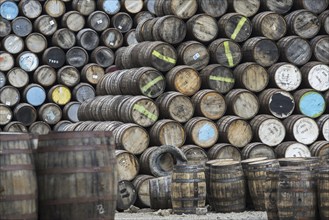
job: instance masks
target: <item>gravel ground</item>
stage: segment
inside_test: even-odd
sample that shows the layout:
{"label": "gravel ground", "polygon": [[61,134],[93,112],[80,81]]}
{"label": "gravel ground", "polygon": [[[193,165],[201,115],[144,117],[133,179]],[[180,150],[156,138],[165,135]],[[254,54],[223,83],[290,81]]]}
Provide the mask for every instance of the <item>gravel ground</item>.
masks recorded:
{"label": "gravel ground", "polygon": [[116,213],[115,218],[117,220],[267,220],[266,212],[247,211],[240,213],[208,213],[204,215],[176,215],[170,214],[172,210],[162,210],[156,211],[148,209],[136,210],[137,213],[126,212],[122,212]]}

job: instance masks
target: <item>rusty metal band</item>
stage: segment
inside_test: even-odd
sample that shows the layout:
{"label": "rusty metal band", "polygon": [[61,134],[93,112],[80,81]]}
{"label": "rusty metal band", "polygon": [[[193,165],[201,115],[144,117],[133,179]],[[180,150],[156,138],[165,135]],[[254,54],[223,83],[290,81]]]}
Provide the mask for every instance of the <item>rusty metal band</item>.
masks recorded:
{"label": "rusty metal band", "polygon": [[37,194],[25,194],[23,195],[0,195],[0,200],[3,201],[15,201],[32,200],[36,200],[37,198]]}
{"label": "rusty metal band", "polygon": [[18,165],[12,165],[0,166],[0,172],[3,171],[10,171],[25,170],[35,170],[34,166],[31,164],[22,164]]}
{"label": "rusty metal band", "polygon": [[62,174],[66,174],[85,173],[100,173],[111,172],[113,171],[113,167],[105,166],[107,167],[86,167],[68,168],[53,168],[41,169],[37,170],[37,174],[39,175],[43,175]]}
{"label": "rusty metal band", "polygon": [[108,145],[104,144],[97,144],[93,145],[68,145],[54,146],[50,146],[44,147],[39,145],[39,147],[37,150],[38,153],[58,152],[68,152],[85,151],[89,151],[102,150],[106,150],[108,149]]}
{"label": "rusty metal band", "polygon": [[38,218],[37,213],[33,213],[29,214],[15,215],[5,216],[7,215],[1,215],[1,220],[23,220],[21,219],[28,220],[37,220]]}
{"label": "rusty metal band", "polygon": [[82,197],[70,198],[66,198],[55,200],[40,200],[39,206],[43,206],[64,205],[71,204],[75,204],[92,203],[96,203],[111,201],[116,201],[115,195],[110,195],[106,196],[100,196]]}
{"label": "rusty metal band", "polygon": [[0,148],[0,155],[15,154],[32,154],[32,149],[3,149],[1,150]]}
{"label": "rusty metal band", "polygon": [[40,141],[50,141],[55,139],[56,140],[67,140],[87,138],[104,138],[113,137],[112,134],[112,132],[108,131],[69,131],[65,132],[53,132],[46,135],[40,135],[39,138]]}

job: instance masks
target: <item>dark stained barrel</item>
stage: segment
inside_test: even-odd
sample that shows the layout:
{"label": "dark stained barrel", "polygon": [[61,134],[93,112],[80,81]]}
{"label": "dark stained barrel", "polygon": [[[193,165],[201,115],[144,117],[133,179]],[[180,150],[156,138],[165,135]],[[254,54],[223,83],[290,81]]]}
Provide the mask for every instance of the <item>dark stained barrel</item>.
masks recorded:
{"label": "dark stained barrel", "polygon": [[47,49],[48,44],[47,40],[45,36],[39,33],[34,32],[30,34],[25,38],[25,44],[27,49],[34,53],[40,53]]}
{"label": "dark stained barrel", "polygon": [[207,154],[209,159],[211,160],[215,160],[219,159],[222,160],[226,160],[231,159],[235,161],[241,161],[241,155],[240,151],[237,147],[230,145],[232,144],[224,143],[219,143],[221,144],[216,144],[214,145],[209,149]]}
{"label": "dark stained barrel", "polygon": [[116,28],[118,30],[122,33],[126,33],[127,32],[131,29],[132,29],[133,25],[133,20],[129,14],[124,12],[119,12],[117,13],[111,17],[111,21],[112,27]]}
{"label": "dark stained barrel", "polygon": [[229,11],[233,11],[247,17],[251,17],[255,15],[258,11],[260,7],[260,0],[227,0],[229,7]]}
{"label": "dark stained barrel", "polygon": [[186,23],[187,31],[187,35],[189,39],[194,40],[201,42],[207,43],[212,41],[216,39],[219,30],[217,24],[216,20],[212,17],[208,15],[204,14],[197,14],[190,18]]}
{"label": "dark stained barrel", "polygon": [[318,16],[319,21],[321,25],[321,33],[325,34],[329,34],[329,10],[327,10],[323,12]]}
{"label": "dark stained barrel", "polygon": [[84,28],[79,31],[76,36],[77,41],[77,45],[78,45],[89,51],[94,50],[99,44],[99,37],[96,31],[92,29],[88,28]]}
{"label": "dark stained barrel", "polygon": [[100,47],[95,48],[91,54],[91,61],[95,63],[104,68],[106,68],[110,66],[114,63],[115,57],[114,52],[109,48],[104,46],[100,46]]}
{"label": "dark stained barrel", "polygon": [[165,176],[151,179],[149,181],[149,185],[150,203],[150,207],[153,209],[166,209],[172,207],[171,202],[171,183],[172,179],[170,175],[169,176]]}
{"label": "dark stained barrel", "polygon": [[[112,137],[108,134],[104,132],[75,132],[65,133],[58,132],[39,136],[39,140],[36,160],[37,168],[39,192],[39,204],[41,208],[39,214],[42,219],[65,218],[69,216],[70,219],[89,218],[101,218],[114,219],[114,213],[116,205],[117,186],[116,171],[116,165]],[[58,160],[56,155],[61,155],[61,158],[72,157],[76,159],[54,162]],[[94,179],[95,186],[82,183],[89,180]],[[53,158],[54,163],[46,163],[46,158]],[[83,163],[73,163],[73,161],[83,161]],[[79,173],[79,178],[71,174],[75,174]],[[72,187],[60,187],[64,184]],[[81,211],[71,211],[78,208]],[[50,187],[57,190],[49,190]],[[55,145],[57,149],[53,149]],[[48,181],[51,179],[55,181]]]}
{"label": "dark stained barrel", "polygon": [[322,115],[324,112],[326,108],[326,102],[322,94],[312,89],[309,89],[305,88],[307,89],[302,89],[297,91],[294,93],[294,97],[296,104],[296,111],[304,115],[312,118],[316,118]]}
{"label": "dark stained barrel", "polygon": [[227,0],[219,0],[215,1],[209,0],[197,0],[198,4],[198,10],[204,13],[213,17],[217,18],[221,16],[227,12],[228,6]]}
{"label": "dark stained barrel", "polygon": [[108,15],[105,12],[101,11],[94,11],[88,16],[87,23],[89,27],[99,32],[103,31],[109,27],[110,25],[110,19]]}
{"label": "dark stained barrel", "polygon": [[121,32],[115,28],[109,28],[105,30],[104,30],[100,36],[100,38],[103,44],[111,49],[116,49],[121,47],[123,43],[123,36]]}
{"label": "dark stained barrel", "polygon": [[315,14],[319,14],[325,10],[326,10],[329,4],[329,2],[326,0],[320,0],[315,3],[315,2],[307,0],[297,0],[294,5],[294,9],[305,9],[310,11],[314,13]]}
{"label": "dark stained barrel", "polygon": [[71,48],[66,52],[66,60],[67,64],[68,64],[77,68],[80,68],[87,64],[89,60],[89,56],[87,52],[84,48],[76,46]]}
{"label": "dark stained barrel", "polygon": [[312,50],[313,54],[313,58],[318,61],[322,62],[326,64],[329,64],[329,43],[329,39],[328,35],[321,35],[317,36],[310,41],[310,43]]}
{"label": "dark stained barrel", "polygon": [[315,61],[306,64],[302,67],[300,68],[303,78],[303,84],[304,84],[306,88],[311,88],[315,90],[320,92],[324,92],[328,90],[329,88],[329,65],[327,65],[323,63]]}
{"label": "dark stained barrel", "polygon": [[264,157],[270,159],[274,159],[277,157],[273,148],[267,145],[260,142],[254,142],[248,144],[242,149],[241,154],[243,160],[247,160],[247,159]]}
{"label": "dark stained barrel", "polygon": [[298,67],[290,63],[282,62],[273,65],[268,69],[268,73],[270,78],[270,86],[281,89],[285,91],[291,91],[295,90],[301,85],[302,81],[302,76],[300,71]]}
{"label": "dark stained barrel", "polygon": [[250,36],[252,32],[252,24],[250,20],[246,17],[237,13],[227,13],[220,18],[218,22],[219,32],[221,36],[232,39],[236,42],[242,42],[248,39]]}
{"label": "dark stained barrel", "polygon": [[65,63],[65,52],[60,48],[56,46],[52,47],[50,47],[46,49],[43,53],[42,58],[43,64],[48,65],[54,68],[58,68],[62,67]]}
{"label": "dark stained barrel", "polygon": [[118,211],[122,211],[127,209],[129,208],[136,202],[137,198],[137,194],[135,186],[133,185],[131,181],[123,180],[122,180],[118,182],[117,199],[116,204],[116,208]]}
{"label": "dark stained barrel", "polygon": [[63,118],[69,120],[73,122],[77,122],[79,121],[77,112],[79,107],[81,104],[80,102],[74,101],[66,104],[63,109]]}
{"label": "dark stained barrel", "polygon": [[77,32],[81,30],[85,25],[85,19],[83,15],[77,11],[67,11],[61,18],[61,25],[66,28],[67,28],[72,31]]}
{"label": "dark stained barrel", "polygon": [[52,44],[55,46],[57,46],[65,50],[65,49],[69,49],[75,45],[76,41],[76,37],[73,31],[72,31],[67,28],[63,28],[59,29],[53,34],[52,39]]}
{"label": "dark stained barrel", "polygon": [[33,123],[29,126],[29,132],[33,134],[40,135],[48,134],[51,130],[51,128],[49,124],[43,121],[37,121]]}
{"label": "dark stained barrel", "polygon": [[[37,202],[38,195],[37,182],[33,157],[32,152],[32,142],[30,134],[16,133],[2,133],[1,131],[0,136],[1,142],[0,146],[1,156],[0,155],[1,163],[1,169],[0,173],[1,181],[1,201],[0,205],[1,219],[7,220],[12,219],[21,219],[34,220],[38,219],[38,200]],[[20,184],[20,188],[16,186]]]}
{"label": "dark stained barrel", "polygon": [[23,125],[28,126],[30,125],[37,120],[37,112],[35,108],[31,105],[26,103],[21,103],[17,105],[16,105],[13,111],[14,116],[15,120],[16,120],[23,123]]}
{"label": "dark stained barrel", "polygon": [[202,43],[195,41],[186,41],[181,43],[177,49],[178,59],[178,63],[182,65],[187,65],[199,71],[206,67],[209,63],[210,57],[209,53],[207,49]]}

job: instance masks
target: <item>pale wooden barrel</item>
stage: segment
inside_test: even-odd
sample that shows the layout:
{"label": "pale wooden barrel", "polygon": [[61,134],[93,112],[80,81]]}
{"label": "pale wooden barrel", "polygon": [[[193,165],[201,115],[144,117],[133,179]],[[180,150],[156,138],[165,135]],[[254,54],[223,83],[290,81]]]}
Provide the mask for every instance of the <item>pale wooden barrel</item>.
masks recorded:
{"label": "pale wooden barrel", "polygon": [[11,35],[8,35],[4,38],[2,40],[2,48],[9,53],[13,54],[17,54],[23,51],[24,49],[24,43],[23,38],[20,37],[14,34],[9,34]]}
{"label": "pale wooden barrel", "polygon": [[67,28],[72,31],[77,32],[81,30],[85,25],[85,19],[83,15],[77,11],[67,11],[61,18],[61,25],[66,28]]}
{"label": "pale wooden barrel", "polygon": [[66,10],[66,6],[64,2],[62,1],[58,1],[48,0],[44,3],[43,7],[45,12],[52,17],[56,18],[60,17],[64,14]]}
{"label": "pale wooden barrel", "polygon": [[225,14],[228,8],[228,5],[227,0],[219,0],[215,1],[209,0],[197,0],[198,4],[198,9],[199,11],[211,16],[217,18]]}
{"label": "pale wooden barrel", "polygon": [[188,39],[195,40],[200,42],[207,43],[212,41],[216,39],[219,30],[217,24],[216,20],[212,17],[208,15],[204,14],[197,14],[190,18],[186,23],[187,31],[187,35]]}
{"label": "pale wooden barrel", "polygon": [[180,148],[182,150],[186,157],[187,161],[188,164],[203,165],[208,161],[208,157],[206,151],[202,148],[196,145],[185,145]]}
{"label": "pale wooden barrel", "polygon": [[72,8],[77,11],[81,13],[82,15],[87,16],[93,12],[96,8],[96,1],[94,0],[87,0],[89,1],[83,0],[73,0],[72,3]]}
{"label": "pale wooden barrel", "polygon": [[180,44],[177,49],[178,59],[178,63],[181,65],[185,65],[190,66],[195,69],[199,71],[206,67],[209,63],[210,57],[209,53],[207,49],[202,43],[195,41],[185,41]]}
{"label": "pale wooden barrel", "polygon": [[145,175],[141,174],[137,176],[136,176],[132,183],[135,187],[137,194],[137,199],[135,204],[139,206],[137,207],[150,207],[151,199],[150,186],[150,182],[153,178],[154,179],[156,178],[150,175]]}
{"label": "pale wooden barrel", "polygon": [[110,19],[108,15],[105,12],[101,11],[94,11],[88,16],[87,23],[89,27],[99,32],[103,31],[109,27],[110,25]]}
{"label": "pale wooden barrel", "polygon": [[123,8],[129,13],[134,14],[138,13],[139,12],[143,9],[143,4],[144,4],[143,0],[124,0],[122,3]]}
{"label": "pale wooden barrel", "polygon": [[285,0],[281,1],[273,0],[262,0],[261,2],[260,0],[261,5],[261,9],[262,9],[265,11],[272,11],[279,14],[285,14],[290,11],[293,5],[294,1],[292,0]]}
{"label": "pale wooden barrel", "polygon": [[8,71],[13,68],[15,64],[14,57],[9,53],[2,51],[0,53],[0,60],[3,62],[0,62],[0,71],[6,71],[4,72]]}
{"label": "pale wooden barrel", "polygon": [[218,22],[219,32],[221,36],[232,39],[236,42],[242,42],[246,40],[251,36],[252,30],[252,24],[250,20],[246,17],[237,13],[227,13],[220,18]]}
{"label": "pale wooden barrel", "polygon": [[28,126],[30,125],[37,120],[37,112],[35,108],[31,105],[26,103],[21,103],[17,105],[16,105],[13,111],[13,115],[15,120],[20,122],[24,124],[22,125]]}
{"label": "pale wooden barrel", "polygon": [[29,74],[25,71],[22,69],[18,67],[15,67],[13,68],[7,72],[7,82],[11,85],[17,88],[22,88],[28,85],[29,83]]}
{"label": "pale wooden barrel", "polygon": [[329,187],[328,186],[327,181],[329,177],[329,172],[328,167],[323,168],[325,169],[321,169],[317,175],[317,191],[318,201],[319,213],[321,218],[325,219],[329,217],[329,214],[328,209],[329,211],[328,201],[329,199],[327,193],[329,191]]}
{"label": "pale wooden barrel", "polygon": [[240,150],[236,147],[230,144],[226,143],[219,143],[221,144],[216,144],[209,149],[207,154],[209,159],[211,160],[215,160],[219,159],[223,160],[224,159],[231,159],[235,161],[241,161],[241,159],[242,159]]}
{"label": "pale wooden barrel", "polygon": [[329,142],[324,140],[319,140],[321,141],[317,141],[312,144],[309,149],[310,149],[311,155],[314,157],[323,159],[328,158],[329,154]]}
{"label": "pale wooden barrel", "polygon": [[18,5],[20,9],[20,10],[25,17],[32,19],[34,19],[41,15],[42,11],[42,6],[40,2],[39,1],[35,1],[24,0],[20,1]]}
{"label": "pale wooden barrel", "polygon": [[8,85],[3,87],[0,89],[0,102],[6,105],[7,106],[12,107],[19,103],[21,99],[21,97],[20,93],[18,89],[12,86]]}
{"label": "pale wooden barrel", "polygon": [[271,114],[276,117],[281,119],[286,118],[291,115],[294,111],[295,107],[295,103],[294,98],[289,92],[279,89],[267,89],[260,93],[258,97],[260,102],[261,112],[268,114]]}
{"label": "pale wooden barrel", "polygon": [[313,58],[318,61],[322,62],[328,65],[329,63],[329,43],[329,39],[328,35],[321,35],[317,36],[310,41],[310,43],[312,50],[313,54]]}
{"label": "pale wooden barrel", "polygon": [[218,138],[218,129],[215,123],[209,119],[208,118],[201,117],[197,117],[190,119],[184,126],[187,137],[187,142],[190,143],[195,144],[203,148],[208,148],[212,146],[217,142]]}
{"label": "pale wooden barrel", "polygon": [[92,85],[96,85],[103,76],[104,76],[105,72],[104,67],[103,69],[100,65],[93,63],[89,63],[82,68],[81,73],[81,78],[83,81]]}
{"label": "pale wooden barrel", "polygon": [[74,67],[72,66],[64,66],[58,70],[57,73],[57,83],[62,84],[68,87],[72,87],[77,85],[80,81],[80,71]]}
{"label": "pale wooden barrel", "polygon": [[51,125],[54,125],[60,121],[62,117],[62,110],[57,104],[53,103],[45,103],[47,104],[43,104],[38,110],[38,115],[39,119],[46,122]]}
{"label": "pale wooden barrel", "polygon": [[252,62],[248,62],[239,65],[235,68],[233,73],[236,81],[236,85],[240,86],[240,88],[244,88],[250,90],[248,91],[256,92],[260,92],[264,90],[267,86],[269,82],[269,75],[266,69],[260,65],[256,63]]}
{"label": "pale wooden barrel", "polygon": [[168,176],[161,177],[150,179],[149,181],[149,185],[150,203],[150,207],[153,209],[165,209],[170,208],[172,207],[171,202],[171,181],[172,179],[170,175]]}
{"label": "pale wooden barrel", "polygon": [[185,123],[186,122],[193,117],[194,113],[194,110],[192,102],[189,97],[177,92],[165,92],[156,99],[156,103],[159,108],[160,118],[172,119],[177,121],[181,123]]}
{"label": "pale wooden barrel", "polygon": [[35,70],[33,74],[33,78],[34,82],[43,86],[46,87],[52,86],[56,81],[56,70],[53,68],[47,65],[43,65],[41,66],[40,66]]}
{"label": "pale wooden barrel", "polygon": [[117,161],[116,166],[118,176],[118,180],[120,181],[122,180],[126,180],[130,181],[134,179],[137,175],[139,171],[139,163],[137,158],[134,154],[127,152],[129,151],[121,150],[115,150],[116,160]]}
{"label": "pale wooden barrel", "polygon": [[298,157],[310,157],[311,155],[311,153],[308,147],[301,143],[294,141],[288,141],[280,144],[275,148],[275,152],[277,156],[277,158],[281,158]]}
{"label": "pale wooden barrel", "polygon": [[[236,147],[241,148],[242,148],[247,144],[251,142],[253,136],[252,131],[252,129],[249,123],[245,120],[240,117],[236,116],[225,116],[223,117],[217,121],[217,125],[219,130],[219,140],[224,142],[229,143]],[[245,131],[242,134],[241,131]]]}
{"label": "pale wooden barrel", "polygon": [[329,114],[325,114],[323,115],[317,119],[317,123],[319,127],[320,131],[320,135],[322,138],[323,139],[329,141]]}
{"label": "pale wooden barrel", "polygon": [[286,131],[285,127],[281,121],[275,117],[271,115],[267,115],[261,114],[253,118],[250,122],[251,128],[252,126],[254,136],[254,140],[259,141],[260,141],[266,145],[273,147],[276,146],[281,143],[284,139],[286,135]]}
{"label": "pale wooden barrel", "polygon": [[206,90],[201,90],[196,93],[191,99],[195,109],[195,115],[210,118],[208,119],[214,120],[218,119],[224,115],[226,111],[226,105],[224,97],[220,94],[214,90],[208,90],[210,89]]}
{"label": "pale wooden barrel", "polygon": [[233,89],[225,96],[225,100],[227,104],[228,108],[228,112],[238,116],[244,119],[250,119],[252,118],[258,113],[259,109],[259,102],[257,96],[251,92],[245,89]]}
{"label": "pale wooden barrel", "polygon": [[12,119],[13,117],[13,113],[10,107],[4,104],[0,104],[0,111],[1,109],[0,118],[0,125],[5,125],[9,123]]}
{"label": "pale wooden barrel", "polygon": [[277,157],[273,148],[267,145],[260,142],[254,142],[248,144],[243,148],[241,152],[242,158],[244,160],[254,158],[261,158],[263,157],[269,159],[274,159]]}
{"label": "pale wooden barrel", "polygon": [[103,44],[111,49],[116,49],[120,48],[123,44],[123,40],[124,40],[123,36],[121,32],[115,28],[109,28],[102,32],[102,33],[100,37]]}
{"label": "pale wooden barrel", "polygon": [[162,7],[164,14],[172,14],[182,19],[188,19],[192,17],[197,11],[198,3],[197,5],[197,0],[183,0],[181,1],[169,0],[167,1],[163,1],[162,6]]}
{"label": "pale wooden barrel", "polygon": [[158,121],[151,127],[149,131],[151,143],[155,146],[164,145],[170,145],[178,147],[181,147],[185,143],[186,137],[184,129],[182,125],[178,122],[173,120],[168,119],[164,119]]}
{"label": "pale wooden barrel", "polygon": [[258,11],[260,7],[260,0],[227,0],[229,7],[229,11],[233,11],[247,17],[251,17],[255,15]]}
{"label": "pale wooden barrel", "polygon": [[322,92],[329,90],[329,65],[327,65],[323,63],[315,61],[306,64],[302,67],[300,69],[303,77],[303,81],[306,88],[311,88],[317,91]]}
{"label": "pale wooden barrel", "polygon": [[284,90],[289,92],[295,90],[301,85],[302,81],[302,76],[300,71],[298,67],[290,63],[282,62],[273,65],[268,69],[268,73],[270,78],[270,86]]}
{"label": "pale wooden barrel", "polygon": [[229,92],[234,86],[235,82],[235,78],[234,78],[232,70],[219,64],[211,64],[213,65],[209,65],[203,69],[200,73],[200,75],[202,82],[202,88],[205,89],[212,89],[222,94]]}
{"label": "pale wooden barrel", "polygon": [[57,30],[58,26],[56,19],[48,15],[40,15],[34,22],[34,29],[38,32],[46,36],[50,36]]}
{"label": "pale wooden barrel", "polygon": [[27,49],[34,53],[41,53],[45,50],[47,49],[48,43],[46,38],[43,34],[34,32],[30,34],[25,38],[25,44]]}
{"label": "pale wooden barrel", "polygon": [[322,94],[322,93],[316,91],[312,89],[309,89],[305,88],[307,89],[302,89],[297,91],[294,93],[294,97],[296,104],[296,112],[312,118],[316,118],[320,116],[325,112],[327,103],[326,102]]}
{"label": "pale wooden barrel", "polygon": [[76,37],[73,31],[72,31],[67,28],[62,28],[60,29],[59,29],[53,34],[52,39],[52,44],[55,46],[57,46],[63,49],[69,49],[75,45],[76,41]]}

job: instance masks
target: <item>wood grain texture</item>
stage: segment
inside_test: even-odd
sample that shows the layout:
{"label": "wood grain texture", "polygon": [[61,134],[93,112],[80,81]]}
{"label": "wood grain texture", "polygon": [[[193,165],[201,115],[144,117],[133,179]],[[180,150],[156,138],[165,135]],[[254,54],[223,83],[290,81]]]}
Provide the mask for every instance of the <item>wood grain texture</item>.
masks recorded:
{"label": "wood grain texture", "polygon": [[242,159],[240,150],[236,147],[231,145],[231,144],[226,143],[222,143],[220,144],[216,144],[209,149],[207,154],[209,159],[212,160],[218,160],[218,159],[222,160],[231,159],[235,161],[241,161],[241,159]]}
{"label": "wood grain texture", "polygon": [[241,152],[242,158],[244,160],[252,158],[259,158],[264,157],[270,159],[274,159],[277,157],[273,148],[267,145],[260,142],[254,142],[248,144],[243,148]]}

